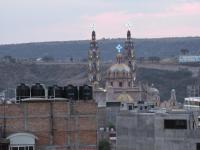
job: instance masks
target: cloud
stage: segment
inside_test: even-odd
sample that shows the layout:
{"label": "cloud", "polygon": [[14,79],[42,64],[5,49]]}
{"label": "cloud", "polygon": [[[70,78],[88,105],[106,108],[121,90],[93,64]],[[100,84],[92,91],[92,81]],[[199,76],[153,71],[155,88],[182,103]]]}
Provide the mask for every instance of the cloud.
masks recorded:
{"label": "cloud", "polygon": [[125,25],[126,23],[131,22],[133,25],[135,30],[134,32],[137,37],[152,37],[175,36],[179,36],[200,35],[200,30],[198,26],[200,25],[200,21],[198,21],[198,17],[200,17],[200,2],[184,2],[186,3],[177,4],[165,9],[161,12],[145,13],[144,12],[140,13],[128,12],[126,11],[106,12],[91,16],[84,16],[83,19],[85,23],[93,23],[97,25],[97,29],[101,37],[124,37],[124,31],[126,30]]}
{"label": "cloud", "polygon": [[0,31],[1,33],[0,38],[0,42],[4,42],[8,43],[13,42],[21,42],[55,40],[62,40],[85,39],[90,38],[91,23],[96,25],[97,35],[99,38],[106,37],[125,37],[127,28],[124,25],[130,22],[133,25],[134,37],[149,37],[174,36],[183,36],[192,35],[190,36],[200,35],[200,22],[198,19],[200,16],[200,4],[199,0],[155,0],[151,1],[141,0],[124,0],[123,2],[120,0],[95,0],[91,2],[91,0],[75,0],[71,1],[67,0],[56,0],[58,1],[50,0],[10,0],[2,1],[0,0],[0,10],[1,26]]}

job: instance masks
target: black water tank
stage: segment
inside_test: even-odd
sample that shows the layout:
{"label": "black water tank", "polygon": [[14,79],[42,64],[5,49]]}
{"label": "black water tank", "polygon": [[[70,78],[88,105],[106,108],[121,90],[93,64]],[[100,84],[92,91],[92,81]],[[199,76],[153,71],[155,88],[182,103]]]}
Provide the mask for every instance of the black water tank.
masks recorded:
{"label": "black water tank", "polygon": [[31,87],[31,97],[38,98],[45,98],[45,90],[43,86],[39,83],[37,83]]}
{"label": "black water tank", "polygon": [[23,83],[21,83],[18,87],[17,85],[16,92],[16,99],[19,100],[27,98],[30,98],[30,87],[26,85]]}
{"label": "black water tank", "polygon": [[79,89],[79,99],[82,100],[92,100],[93,98],[93,92],[92,87],[87,85],[82,85],[84,86],[80,86]]}
{"label": "black water tank", "polygon": [[53,86],[49,86],[48,89],[48,98],[54,98],[54,87]]}
{"label": "black water tank", "polygon": [[67,86],[65,86],[64,89],[64,97],[68,99],[74,100],[78,100],[78,90],[77,86],[69,85]]}
{"label": "black water tank", "polygon": [[48,97],[51,98],[64,98],[63,93],[64,93],[63,88],[56,85],[48,87]]}

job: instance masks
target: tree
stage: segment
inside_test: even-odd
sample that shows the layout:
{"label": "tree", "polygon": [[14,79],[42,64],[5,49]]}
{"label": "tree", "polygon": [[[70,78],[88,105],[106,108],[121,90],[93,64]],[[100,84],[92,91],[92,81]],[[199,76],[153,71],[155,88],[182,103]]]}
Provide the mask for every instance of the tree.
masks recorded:
{"label": "tree", "polygon": [[46,56],[42,57],[42,60],[45,62],[53,62],[54,60],[54,58],[50,56]]}
{"label": "tree", "polygon": [[152,63],[159,63],[160,61],[160,57],[155,56],[152,56],[148,57],[148,60]]}
{"label": "tree", "polygon": [[16,59],[9,55],[7,55],[3,57],[3,59],[5,62],[12,63],[16,63]]}
{"label": "tree", "polygon": [[185,55],[189,53],[189,50],[187,49],[182,49],[180,50],[182,55]]}
{"label": "tree", "polygon": [[70,62],[73,62],[74,59],[72,58],[74,57],[70,57]]}
{"label": "tree", "polygon": [[110,143],[106,140],[104,139],[100,141],[99,144],[99,150],[111,150],[111,148]]}
{"label": "tree", "polygon": [[137,59],[139,63],[143,63],[145,61],[145,57],[140,57]]}
{"label": "tree", "polygon": [[110,122],[108,125],[109,129],[109,131],[112,127],[115,131],[115,125]]}

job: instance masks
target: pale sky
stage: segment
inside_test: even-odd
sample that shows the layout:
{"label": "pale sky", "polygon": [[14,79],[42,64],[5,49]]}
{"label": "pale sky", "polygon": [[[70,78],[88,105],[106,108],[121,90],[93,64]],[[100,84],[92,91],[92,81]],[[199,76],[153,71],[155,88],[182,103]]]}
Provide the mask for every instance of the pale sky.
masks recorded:
{"label": "pale sky", "polygon": [[97,38],[100,39],[104,37],[107,38],[125,38],[127,27],[124,25],[128,23],[132,24],[131,30],[133,37],[138,38],[176,37],[187,36],[200,36],[200,0],[0,0],[0,44],[16,43],[33,42],[54,41],[83,40],[90,39],[91,29],[92,31],[91,25],[95,23],[95,27],[97,34]]}

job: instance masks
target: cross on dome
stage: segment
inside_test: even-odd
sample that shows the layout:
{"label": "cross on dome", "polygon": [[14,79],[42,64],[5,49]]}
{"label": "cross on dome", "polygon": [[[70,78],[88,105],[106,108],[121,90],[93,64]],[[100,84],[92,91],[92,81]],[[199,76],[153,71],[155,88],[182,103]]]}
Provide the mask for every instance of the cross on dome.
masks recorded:
{"label": "cross on dome", "polygon": [[118,51],[118,53],[121,53],[121,49],[123,48],[119,43],[116,47],[116,48]]}

